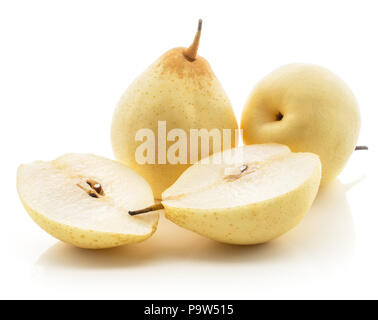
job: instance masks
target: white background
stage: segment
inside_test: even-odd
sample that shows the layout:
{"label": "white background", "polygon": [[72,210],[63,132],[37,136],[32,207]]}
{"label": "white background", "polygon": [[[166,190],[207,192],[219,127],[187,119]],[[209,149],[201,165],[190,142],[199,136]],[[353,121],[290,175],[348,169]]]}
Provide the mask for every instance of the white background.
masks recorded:
{"label": "white background", "polygon": [[[0,75],[1,139],[0,298],[163,298],[378,298],[377,199],[377,158],[378,80],[377,1],[193,1],[0,1]],[[32,222],[19,201],[16,190],[16,169],[19,164],[39,159],[49,160],[68,152],[88,152],[111,157],[110,126],[113,109],[122,93],[133,79],[164,52],[173,47],[190,45],[194,35],[198,17],[204,20],[199,54],[207,58],[228,94],[239,119],[245,99],[254,85],[261,77],[282,64],[300,62],[320,64],[334,71],[350,85],[359,101],[362,115],[362,127],[359,143],[369,145],[369,152],[355,152],[338,180],[320,192],[310,212],[299,226],[284,236],[268,244],[249,247],[230,246],[216,243],[179,228],[163,219],[156,234],[144,243],[105,251],[88,251],[74,248],[56,241]]]}

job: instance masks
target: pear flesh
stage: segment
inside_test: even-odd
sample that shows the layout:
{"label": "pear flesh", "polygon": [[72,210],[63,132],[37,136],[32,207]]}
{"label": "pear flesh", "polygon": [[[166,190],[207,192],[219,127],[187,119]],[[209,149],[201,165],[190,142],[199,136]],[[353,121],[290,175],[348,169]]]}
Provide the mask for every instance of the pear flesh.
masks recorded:
{"label": "pear flesh", "polygon": [[267,242],[287,232],[299,223],[308,211],[318,191],[321,175],[321,164],[318,156],[310,153],[292,153],[288,147],[276,144],[267,144],[241,147],[215,154],[207,159],[203,159],[185,171],[175,183],[162,194],[166,217],[178,225],[212,239],[222,242],[233,244],[255,244]]}
{"label": "pear flesh", "polygon": [[132,170],[114,161],[93,155],[85,154],[68,154],[49,162],[38,161],[20,166],[17,173],[17,189],[22,202],[30,215],[39,226],[56,238],[79,247],[96,249],[113,247],[129,243],[138,242],[150,237],[155,231],[158,220],[158,213],[154,213],[136,217],[132,217],[127,214],[128,208],[142,208],[154,203],[152,191],[146,181]]}
{"label": "pear flesh", "polygon": [[[159,163],[158,158],[158,130],[158,121],[166,121],[166,132],[169,133],[173,129],[182,129],[189,138],[191,129],[219,129],[222,135],[223,129],[231,129],[231,144],[222,143],[225,149],[237,146],[238,130],[237,121],[230,102],[220,83],[206,60],[202,57],[198,56],[192,46],[188,50],[183,47],[172,49],[165,53],[132,83],[121,98],[115,110],[112,121],[111,134],[112,145],[115,157],[140,174],[148,181],[152,188],[156,199],[161,199],[161,193],[171,185],[191,164],[189,143],[188,141],[186,163]],[[140,164],[135,158],[137,148],[141,145],[141,141],[136,141],[136,133],[141,129],[150,129],[154,134],[154,163],[148,163]],[[177,141],[163,139],[167,150]],[[209,154],[203,155],[198,151],[198,160],[213,153],[211,144]],[[199,33],[197,33],[194,43],[198,50]],[[165,153],[164,147],[161,152]]]}

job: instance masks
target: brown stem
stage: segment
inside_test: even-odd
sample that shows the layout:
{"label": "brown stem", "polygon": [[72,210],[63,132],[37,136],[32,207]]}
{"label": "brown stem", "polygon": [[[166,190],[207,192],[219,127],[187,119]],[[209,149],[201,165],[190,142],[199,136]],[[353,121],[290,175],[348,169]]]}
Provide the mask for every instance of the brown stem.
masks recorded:
{"label": "brown stem", "polygon": [[160,203],[153,205],[143,209],[132,211],[127,212],[132,216],[141,214],[153,211],[155,211],[159,210],[164,209],[164,206]]}
{"label": "brown stem", "polygon": [[199,18],[197,31],[194,39],[193,42],[190,47],[187,48],[183,53],[186,58],[190,61],[194,61],[196,58],[199,45],[200,41],[201,32],[202,26],[202,19],[200,19]]}
{"label": "brown stem", "polygon": [[356,151],[361,150],[368,150],[368,147],[366,146],[356,146],[355,149]]}

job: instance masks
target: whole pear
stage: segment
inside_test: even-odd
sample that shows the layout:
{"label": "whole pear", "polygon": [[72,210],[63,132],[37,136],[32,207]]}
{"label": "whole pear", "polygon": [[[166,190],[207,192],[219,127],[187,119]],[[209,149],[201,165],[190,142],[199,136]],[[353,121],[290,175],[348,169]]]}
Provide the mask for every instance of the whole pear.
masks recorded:
{"label": "whole pear", "polygon": [[[155,198],[159,199],[164,190],[173,183],[190,164],[190,152],[189,141],[187,148],[187,163],[158,163],[158,131],[158,121],[166,121],[166,131],[168,132],[172,129],[181,129],[190,137],[190,129],[231,129],[232,136],[230,147],[234,147],[237,142],[237,133],[238,125],[230,102],[220,83],[214,74],[208,62],[197,54],[201,31],[201,19],[192,45],[188,49],[181,47],[170,50],[164,54],[133,82],[122,96],[114,113],[111,130],[111,135],[113,150],[116,158],[135,170],[147,180],[153,189]],[[136,141],[136,133],[141,129],[150,129],[155,135],[155,163],[139,164],[135,158],[135,152],[142,141]],[[176,142],[166,140],[166,149]],[[213,152],[210,144],[209,155]]]}
{"label": "whole pear", "polygon": [[325,185],[339,175],[356,146],[360,128],[360,116],[357,102],[351,90],[340,78],[325,68],[316,65],[296,64],[289,64],[275,70],[262,79],[253,90],[247,100],[242,114],[241,127],[243,131],[243,139],[245,144],[251,144],[273,142],[284,144],[290,147],[293,152],[309,152],[317,154],[320,158],[322,163],[322,179],[321,184]]}

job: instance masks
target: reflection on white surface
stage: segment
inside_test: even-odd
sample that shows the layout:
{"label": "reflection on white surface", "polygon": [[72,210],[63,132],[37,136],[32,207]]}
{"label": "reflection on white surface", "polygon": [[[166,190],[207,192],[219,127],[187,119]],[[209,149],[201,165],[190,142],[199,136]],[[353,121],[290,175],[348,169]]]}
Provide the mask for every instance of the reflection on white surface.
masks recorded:
{"label": "reflection on white surface", "polygon": [[144,242],[115,249],[94,251],[79,249],[59,242],[47,249],[37,260],[31,270],[30,288],[38,288],[39,294],[43,297],[51,295],[63,298],[80,298],[169,299],[187,299],[195,297],[199,299],[288,298],[312,298],[352,297],[358,292],[348,289],[351,283],[350,272],[360,273],[355,265],[361,260],[356,259],[355,228],[346,192],[363,179],[358,179],[352,183],[344,184],[337,180],[326,188],[321,189],[311,209],[301,224],[280,238],[265,244],[253,246],[237,246],[218,243],[181,228],[166,220],[162,216],[156,235]]}
{"label": "reflection on white surface", "polygon": [[162,215],[158,229],[155,235],[143,243],[107,250],[92,251],[75,248],[60,242],[54,245],[41,255],[37,262],[38,266],[43,267],[45,271],[55,268],[62,269],[105,269],[142,267],[151,264],[155,265],[182,262],[201,264],[211,263],[224,264],[248,264],[252,266],[258,264],[263,264],[267,266],[272,263],[287,264],[317,263],[325,260],[339,262],[352,254],[354,245],[354,236],[353,223],[346,196],[347,186],[342,185],[338,180],[325,189],[321,189],[313,206],[308,214],[300,225],[282,237],[269,243],[255,246],[242,246],[226,245],[212,241],[180,228],[165,219]]}

